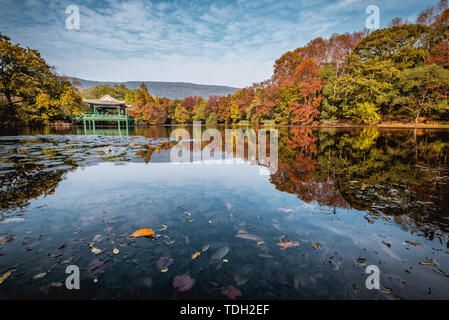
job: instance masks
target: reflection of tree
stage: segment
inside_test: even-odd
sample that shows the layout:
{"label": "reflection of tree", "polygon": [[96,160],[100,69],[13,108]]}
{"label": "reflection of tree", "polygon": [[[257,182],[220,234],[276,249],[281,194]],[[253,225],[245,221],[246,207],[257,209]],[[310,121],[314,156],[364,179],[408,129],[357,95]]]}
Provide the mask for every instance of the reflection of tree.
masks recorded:
{"label": "reflection of tree", "polygon": [[0,192],[0,207],[2,212],[4,211],[23,207],[28,205],[30,200],[38,197],[42,195],[48,195],[53,193],[59,183],[62,181],[65,174],[68,170],[45,171],[39,170],[34,166],[26,166],[28,167],[15,168],[14,172],[3,174],[0,179],[1,183]]}
{"label": "reflection of tree", "polygon": [[137,155],[141,157],[145,163],[147,163],[151,162],[152,155],[157,152],[158,154],[162,151],[169,150],[175,146],[175,143],[171,142],[167,142],[169,143],[163,143],[157,146],[151,145],[144,145],[140,147],[145,150],[141,150],[137,151]]}
{"label": "reflection of tree", "polygon": [[338,190],[334,185],[334,181],[329,177],[322,179],[317,179],[316,173],[320,171],[320,165],[318,161],[317,131],[310,128],[300,127],[302,128],[291,128],[288,133],[281,129],[279,145],[279,161],[277,173],[272,175],[270,181],[274,184],[278,190],[290,193],[297,194],[300,199],[306,202],[317,201],[320,205],[324,205],[336,207],[348,207],[345,201],[340,195]]}
{"label": "reflection of tree", "polygon": [[281,134],[279,150],[279,171],[271,177],[271,182],[275,184],[278,190],[296,194],[302,200],[308,202],[315,201],[321,205],[340,207],[350,207],[371,212],[375,219],[378,213],[390,214],[404,228],[418,228],[427,233],[425,225],[431,224],[431,231],[434,226],[447,231],[447,214],[444,210],[449,206],[447,180],[442,180],[443,173],[441,168],[447,168],[449,144],[437,139],[444,133],[428,132],[395,131],[389,130],[383,131],[376,128],[313,130],[309,128],[292,128]]}

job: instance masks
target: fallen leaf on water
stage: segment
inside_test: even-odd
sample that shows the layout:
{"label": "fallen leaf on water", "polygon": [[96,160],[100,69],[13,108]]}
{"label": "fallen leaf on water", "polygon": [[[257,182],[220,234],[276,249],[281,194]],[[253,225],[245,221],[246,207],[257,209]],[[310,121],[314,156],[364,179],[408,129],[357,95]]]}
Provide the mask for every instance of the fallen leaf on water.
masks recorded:
{"label": "fallen leaf on water", "polygon": [[2,284],[11,274],[14,270],[11,270],[7,272],[0,277],[0,284]]}
{"label": "fallen leaf on water", "polygon": [[212,256],[210,260],[212,261],[210,262],[218,262],[222,260],[222,258],[223,258],[227,255],[229,251],[229,247],[225,246],[216,251]]}
{"label": "fallen leaf on water", "polygon": [[388,294],[392,292],[392,289],[391,288],[387,288],[387,287],[380,286],[381,291],[384,293]]}
{"label": "fallen leaf on water", "polygon": [[168,241],[164,242],[167,243],[165,244],[169,246],[175,243],[175,240],[171,240],[173,241]]}
{"label": "fallen leaf on water", "polygon": [[242,296],[242,295],[241,291],[237,288],[233,286],[228,286],[228,287],[221,289],[220,293],[229,298],[230,299],[235,300],[237,296]]}
{"label": "fallen leaf on water", "polygon": [[154,231],[151,229],[139,229],[129,236],[129,238],[144,237],[153,237],[154,235]]}
{"label": "fallen leaf on water", "polygon": [[202,249],[202,252],[206,252],[208,250],[210,246],[208,245],[204,245]]}
{"label": "fallen leaf on water", "polygon": [[420,243],[411,241],[407,240],[406,239],[405,243],[410,245],[417,246],[424,246]]}
{"label": "fallen leaf on water", "polygon": [[362,264],[366,262],[366,259],[364,258],[358,258],[356,261],[357,263]]}
{"label": "fallen leaf on water", "polygon": [[317,249],[322,249],[323,247],[320,243],[316,242],[317,243],[311,243],[311,246]]}
{"label": "fallen leaf on water", "polygon": [[238,234],[245,234],[248,233],[244,230],[240,230],[239,229]]}
{"label": "fallen leaf on water", "polygon": [[437,264],[429,262],[419,262],[420,265],[428,266],[432,266],[433,267],[437,266]]}
{"label": "fallen leaf on water", "polygon": [[286,248],[293,247],[297,247],[301,244],[299,242],[293,241],[280,241],[278,244],[278,246],[285,249]]}
{"label": "fallen leaf on water", "polygon": [[114,254],[118,254],[119,252],[120,251],[116,248],[114,248],[113,251]]}
{"label": "fallen leaf on water", "polygon": [[174,262],[174,259],[170,257],[162,257],[158,260],[157,265],[158,269],[162,272],[164,272],[168,271],[168,266]]}
{"label": "fallen leaf on water", "polygon": [[92,241],[94,242],[99,240],[101,236],[100,234],[99,234],[95,236]]}
{"label": "fallen leaf on water", "polygon": [[97,275],[103,272],[105,267],[104,266],[105,261],[104,261],[100,259],[93,259],[89,264],[87,268],[86,274],[88,278],[92,278]]}
{"label": "fallen leaf on water", "polygon": [[10,242],[14,240],[15,235],[6,235],[1,239],[0,240],[0,244],[4,244]]}
{"label": "fallen leaf on water", "polygon": [[264,241],[259,241],[258,240],[257,245],[261,245],[264,244]]}
{"label": "fallen leaf on water", "polygon": [[48,258],[57,258],[62,256],[64,254],[61,252],[57,252],[53,254],[48,254]]}
{"label": "fallen leaf on water", "polygon": [[95,254],[99,254],[103,251],[97,248],[93,247],[92,247],[91,252]]}
{"label": "fallen leaf on water", "polygon": [[64,284],[61,282],[53,282],[52,284],[51,282],[51,287],[60,287]]}
{"label": "fallen leaf on water", "polygon": [[248,233],[243,234],[239,233],[235,236],[238,238],[250,240],[257,241],[262,241],[262,238],[259,236],[252,234],[246,234]]}
{"label": "fallen leaf on water", "polygon": [[47,272],[43,273],[41,273],[34,276],[33,279],[40,279],[44,278],[47,274]]}
{"label": "fallen leaf on water", "polygon": [[222,261],[223,263],[227,263],[230,261],[227,259],[223,259]]}
{"label": "fallen leaf on water", "polygon": [[198,251],[196,252],[192,255],[192,260],[197,258],[197,257],[202,253]]}
{"label": "fallen leaf on water", "polygon": [[444,276],[449,278],[449,274],[443,270],[438,268],[436,269],[431,269],[434,271],[437,273],[438,273]]}
{"label": "fallen leaf on water", "polygon": [[168,226],[165,224],[163,224],[161,229],[158,231],[163,231],[167,230]]}
{"label": "fallen leaf on water", "polygon": [[193,218],[189,218],[191,219],[187,219],[184,221],[191,223],[195,221]]}
{"label": "fallen leaf on water", "polygon": [[187,274],[183,274],[185,275],[176,276],[173,281],[173,286],[180,292],[188,291],[189,290],[194,286],[195,282],[196,281]]}

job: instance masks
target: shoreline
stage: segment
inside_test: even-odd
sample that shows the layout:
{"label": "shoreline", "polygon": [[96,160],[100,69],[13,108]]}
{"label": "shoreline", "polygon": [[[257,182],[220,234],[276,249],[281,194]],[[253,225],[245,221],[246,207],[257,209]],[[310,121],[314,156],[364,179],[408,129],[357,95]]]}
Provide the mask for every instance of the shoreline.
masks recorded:
{"label": "shoreline", "polygon": [[[346,123],[324,124],[299,125],[281,124],[262,124],[258,125],[254,124],[208,124],[202,123],[201,126],[214,126],[237,127],[295,127],[318,128],[374,128],[409,129],[449,129],[449,123],[420,123],[418,124],[412,123],[385,122],[380,124],[366,124]],[[57,122],[59,123],[41,124],[42,125],[36,124],[14,123],[2,124],[2,128],[38,127],[54,127],[65,128],[81,126],[67,122]],[[193,126],[193,123],[177,124],[142,124],[136,123],[134,127],[168,126]],[[103,127],[109,127],[113,128],[117,126],[112,125],[110,126],[100,126]]]}

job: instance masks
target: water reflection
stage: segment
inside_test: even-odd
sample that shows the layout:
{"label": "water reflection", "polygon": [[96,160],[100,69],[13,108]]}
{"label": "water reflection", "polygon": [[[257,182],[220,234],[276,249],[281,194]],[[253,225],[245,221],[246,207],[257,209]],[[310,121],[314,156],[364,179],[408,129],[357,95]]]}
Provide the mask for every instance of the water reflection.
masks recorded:
{"label": "water reflection", "polygon": [[[216,238],[216,249],[225,244],[240,255],[233,257],[240,271],[233,275],[241,285],[251,277],[245,273],[248,261],[243,259],[248,248],[234,241],[235,228],[245,228],[260,223],[257,236],[274,241],[284,233],[296,234],[301,243],[326,239],[336,247],[317,256],[307,250],[296,256],[276,256],[284,253],[261,245],[256,256],[262,259],[279,258],[285,265],[270,261],[270,270],[259,270],[258,278],[263,280],[267,295],[258,295],[258,286],[246,288],[248,298],[314,298],[319,297],[356,298],[360,292],[351,286],[352,294],[329,282],[329,273],[343,283],[364,271],[356,270],[340,275],[335,274],[342,265],[353,263],[361,255],[388,262],[390,274],[396,275],[405,269],[398,261],[432,261],[438,265],[431,280],[425,270],[416,271],[414,280],[409,280],[412,287],[425,286],[426,281],[437,282],[447,278],[449,184],[449,132],[436,130],[403,130],[368,128],[279,128],[278,171],[266,180],[254,173],[258,162],[248,158],[248,151],[243,154],[243,164],[238,166],[170,165],[170,150],[180,146],[186,151],[193,150],[192,141],[179,142],[168,139],[173,129],[181,127],[153,126],[134,128],[125,134],[117,129],[98,129],[85,135],[82,128],[67,128],[58,130],[25,128],[14,132],[3,132],[0,138],[0,222],[0,235],[21,232],[9,222],[36,212],[41,202],[54,201],[66,211],[77,197],[77,205],[92,216],[81,214],[81,221],[91,221],[83,226],[92,228],[89,239],[99,232],[93,227],[103,220],[101,209],[118,214],[109,221],[122,221],[115,231],[116,235],[128,233],[127,224],[143,225],[146,218],[136,214],[149,208],[162,214],[154,220],[161,224],[171,222],[170,227],[177,231],[176,241],[181,242],[192,234],[184,234],[185,220],[177,221],[178,212],[168,204],[186,208],[190,205],[206,216],[205,225],[193,230],[209,241]],[[407,248],[398,249],[404,236],[394,231],[397,226],[412,239],[431,242],[421,245],[419,257]],[[207,231],[207,221],[219,220],[224,230],[233,230],[232,240],[223,237],[222,228]],[[409,289],[391,283],[399,297],[425,297],[420,293],[407,293]],[[314,270],[310,275],[315,285],[305,278],[295,273],[294,266],[305,266]],[[268,277],[273,277],[275,283],[289,283],[297,291],[275,289]],[[67,220],[79,225],[80,213],[74,213]],[[316,265],[326,260],[331,269],[323,271]],[[143,186],[151,189],[151,200],[144,197]],[[88,185],[94,191],[87,199],[83,185]],[[165,289],[149,296],[170,296]],[[211,293],[205,289],[192,298],[206,296]],[[241,213],[239,225],[230,224]],[[219,127],[224,145],[225,127]],[[435,290],[444,298],[444,286]],[[52,222],[62,220],[53,212]],[[192,134],[192,126],[183,126],[187,130]],[[319,278],[328,282],[316,285]],[[192,253],[186,248],[185,256],[189,257]],[[33,200],[53,195],[46,200]],[[197,243],[196,248],[201,248],[205,243]],[[111,186],[101,183],[111,180]],[[298,286],[305,290],[299,295]],[[98,215],[99,221],[90,220]],[[202,149],[209,143],[203,141]],[[368,298],[377,297],[366,293]],[[379,251],[386,254],[380,258]],[[0,263],[1,270],[7,266]]]}
{"label": "water reflection", "polygon": [[[269,178],[278,190],[297,195],[299,199],[307,203],[316,202],[320,205],[341,208],[352,208],[369,212],[366,218],[370,222],[381,214],[389,215],[405,229],[411,222],[430,238],[434,236],[434,228],[448,233],[449,207],[448,169],[449,135],[448,131],[428,130],[384,130],[376,128],[357,128],[353,129],[337,128],[324,129],[302,128],[279,128],[279,170]],[[86,133],[89,137],[83,139],[84,130],[81,126],[68,129],[23,129],[19,136],[1,138],[0,169],[2,184],[0,199],[2,209],[13,209],[42,194],[49,194],[55,189],[65,173],[81,165],[93,165],[102,161],[125,162],[142,161],[146,163],[170,161],[169,153],[172,148],[181,146],[186,151],[193,151],[193,141],[178,144],[169,139],[172,130],[182,128],[192,133],[192,126],[153,126],[149,127],[138,127],[129,132],[115,128],[99,128],[95,135],[91,132]],[[248,158],[248,140],[245,140],[244,160],[252,164],[258,163]],[[225,128],[221,127],[223,150],[225,150]],[[234,148],[233,157],[239,156]],[[201,149],[209,143],[203,141]],[[403,220],[402,215],[407,215],[407,221]],[[120,139],[124,134],[126,139]]]}

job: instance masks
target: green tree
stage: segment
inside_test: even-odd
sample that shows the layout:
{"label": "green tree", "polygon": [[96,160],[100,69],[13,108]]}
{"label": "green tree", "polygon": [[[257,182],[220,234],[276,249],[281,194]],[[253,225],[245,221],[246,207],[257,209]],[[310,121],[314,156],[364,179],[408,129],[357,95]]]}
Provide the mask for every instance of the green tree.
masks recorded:
{"label": "green tree", "polygon": [[218,117],[216,113],[215,112],[211,112],[207,118],[206,121],[207,124],[214,124],[218,123]]}
{"label": "green tree", "polygon": [[206,109],[207,101],[206,101],[200,97],[198,97],[197,100],[196,104],[193,109],[192,114],[192,119],[195,121],[205,121],[206,119]]}
{"label": "green tree", "polygon": [[339,109],[336,105],[336,92],[335,87],[337,79],[337,74],[336,70],[331,66],[333,65],[326,63],[320,73],[321,80],[327,81],[322,91],[323,97],[320,110],[320,117],[322,121],[326,121],[335,122],[339,114]]}
{"label": "green tree", "polygon": [[449,111],[449,106],[448,102],[449,96],[449,71],[437,65],[427,65],[420,67],[406,70],[401,73],[397,87],[398,94],[394,102],[400,105],[410,113],[414,115],[416,124],[421,115],[428,115],[433,112],[438,113]]}

